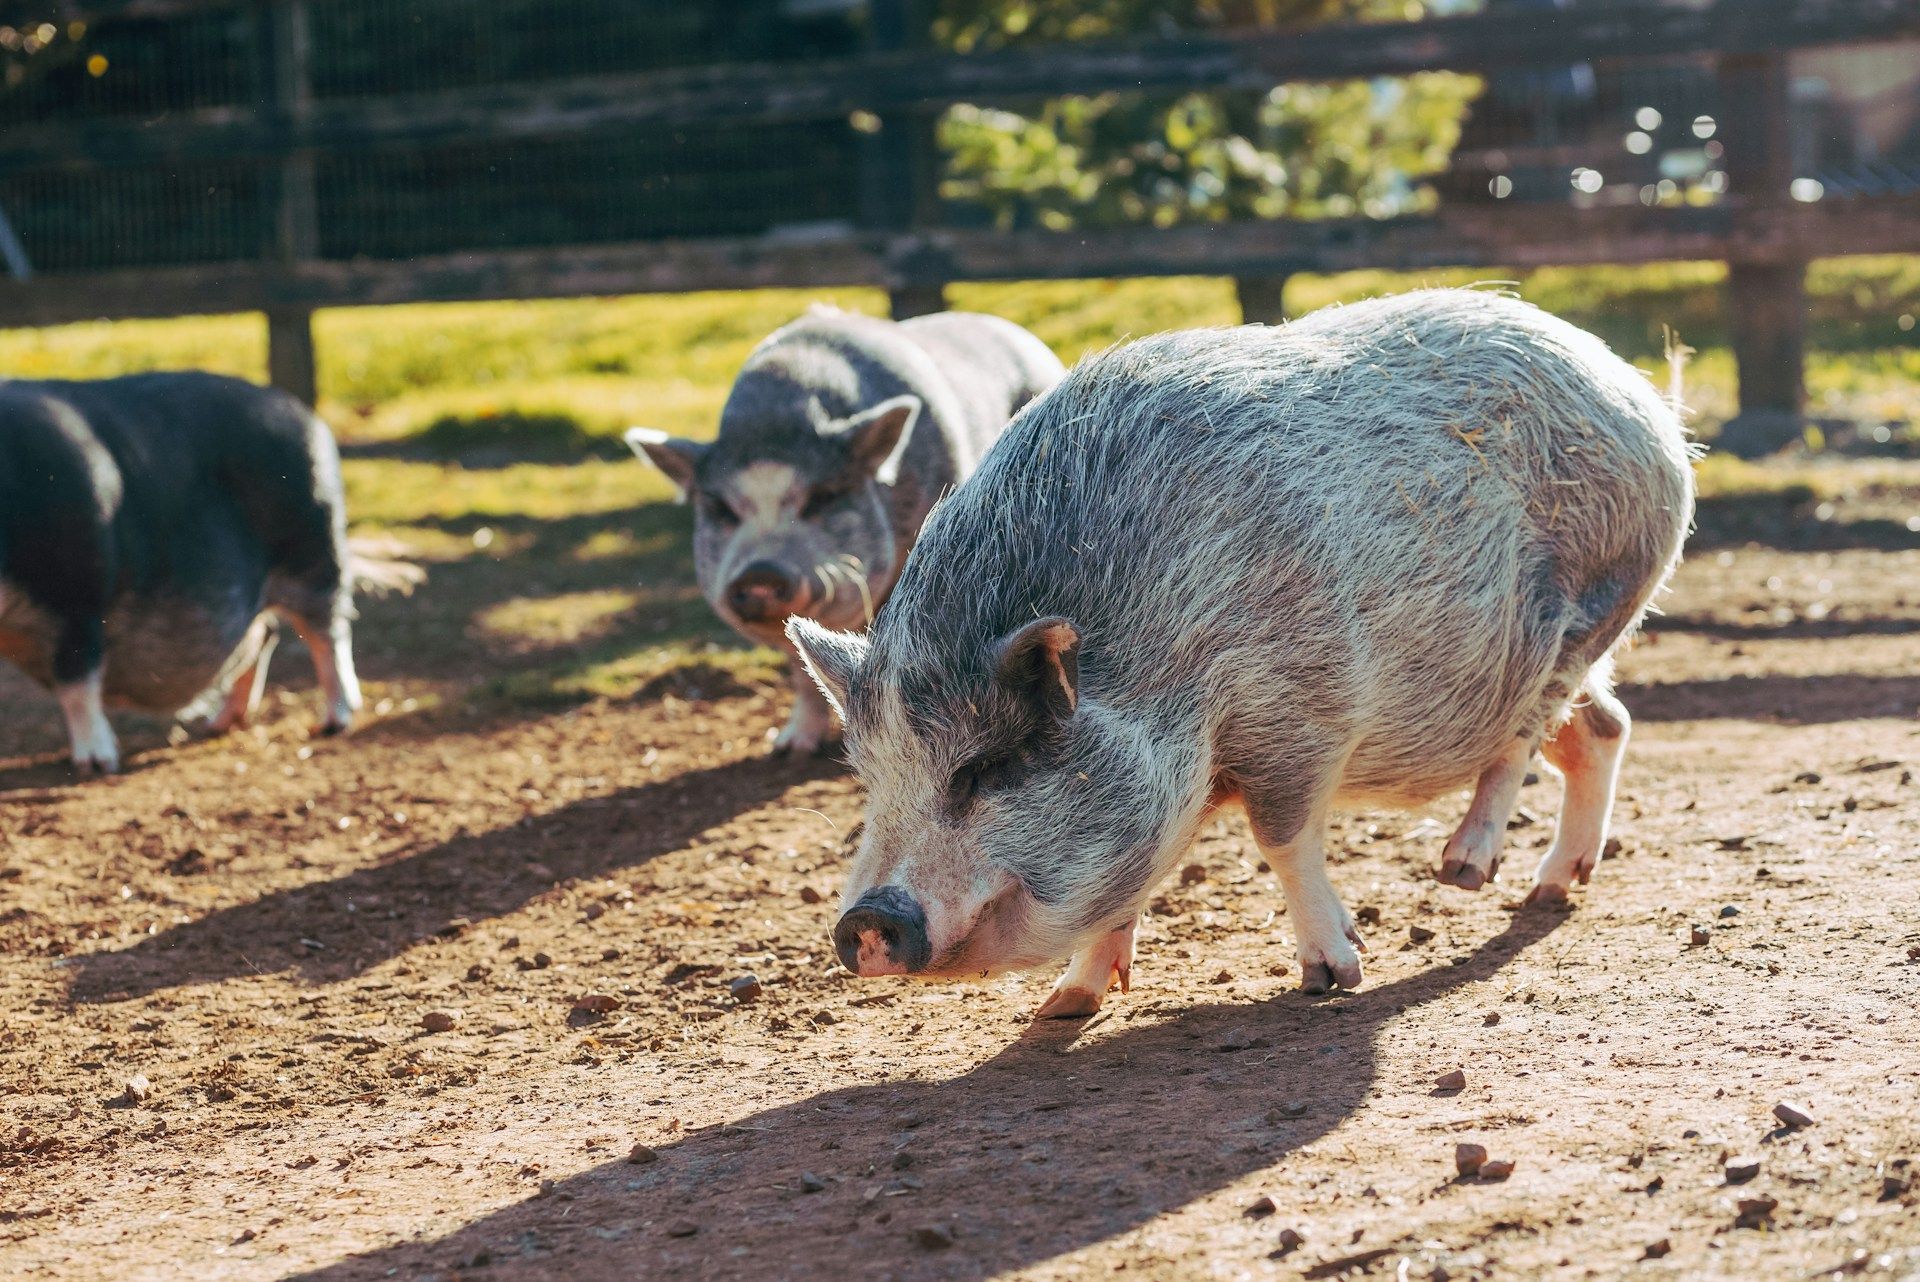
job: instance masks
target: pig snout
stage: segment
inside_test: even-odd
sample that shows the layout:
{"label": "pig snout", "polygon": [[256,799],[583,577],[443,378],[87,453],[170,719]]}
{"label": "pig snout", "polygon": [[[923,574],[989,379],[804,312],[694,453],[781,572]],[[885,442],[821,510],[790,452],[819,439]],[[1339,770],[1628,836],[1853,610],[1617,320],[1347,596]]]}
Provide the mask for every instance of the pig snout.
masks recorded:
{"label": "pig snout", "polygon": [[866,892],[840,919],[834,928],[834,940],[838,957],[850,972],[863,977],[912,973],[922,970],[932,957],[925,912],[911,894],[896,886],[882,886]]}
{"label": "pig snout", "polygon": [[795,613],[801,586],[797,578],[772,561],[753,561],[727,586],[727,600],[730,607],[741,620],[748,623],[775,622]]}

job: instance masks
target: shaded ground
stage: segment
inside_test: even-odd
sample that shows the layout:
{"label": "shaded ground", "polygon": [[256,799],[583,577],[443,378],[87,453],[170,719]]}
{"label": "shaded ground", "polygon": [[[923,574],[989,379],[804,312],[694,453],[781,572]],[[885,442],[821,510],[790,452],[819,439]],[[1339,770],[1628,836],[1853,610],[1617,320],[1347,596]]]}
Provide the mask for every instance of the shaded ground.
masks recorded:
{"label": "shaded ground", "polygon": [[[649,681],[635,698],[571,706],[446,700],[440,669],[500,657],[477,618],[526,584],[497,585],[484,562],[442,573],[411,633],[401,604],[371,608],[364,630],[382,716],[347,741],[308,741],[311,695],[278,697],[264,728],[225,742],[166,747],[159,728],[135,729],[133,771],[99,785],[67,782],[47,701],[9,676],[0,691],[0,1276],[51,1278],[828,1278],[1317,1276],[1436,1277],[1913,1277],[1920,1267],[1920,720],[1920,552],[1904,523],[1911,495],[1844,498],[1819,541],[1715,524],[1654,633],[1623,662],[1624,698],[1639,720],[1616,819],[1621,845],[1568,915],[1515,909],[1558,802],[1549,783],[1527,787],[1504,883],[1476,896],[1433,884],[1428,869],[1463,798],[1422,816],[1348,815],[1337,830],[1335,878],[1373,943],[1363,992],[1316,1001],[1298,995],[1284,902],[1237,820],[1210,831],[1193,856],[1205,877],[1164,888],[1143,931],[1134,991],[1087,1025],[1028,1026],[1051,975],[942,988],[849,980],[833,962],[825,935],[858,795],[836,766],[761,759],[784,694],[725,665]],[[1468,1140],[1518,1164],[1506,1182],[1456,1182],[1452,1150]],[[614,559],[547,588],[596,591],[636,567]],[[1802,1102],[1817,1124],[1782,1132],[1769,1112],[1783,1098]],[[1774,1199],[1772,1213],[1736,1228],[1740,1199]],[[500,535],[590,542],[579,526]],[[1732,1156],[1759,1159],[1750,1183],[1725,1182]],[[741,1002],[728,982],[751,972],[764,992]],[[423,1029],[429,1011],[458,1016],[448,1032]],[[650,531],[646,511],[607,522]],[[1306,1241],[1276,1258],[1284,1228]]]}

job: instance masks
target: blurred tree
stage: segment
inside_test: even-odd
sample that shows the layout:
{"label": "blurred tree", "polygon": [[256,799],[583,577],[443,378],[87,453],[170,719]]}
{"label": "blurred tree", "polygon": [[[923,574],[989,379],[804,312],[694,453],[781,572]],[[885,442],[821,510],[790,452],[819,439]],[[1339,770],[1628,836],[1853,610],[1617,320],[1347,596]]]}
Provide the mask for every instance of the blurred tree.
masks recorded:
{"label": "blurred tree", "polygon": [[[941,194],[951,201],[983,211],[998,227],[1158,226],[1248,218],[1390,216],[1427,207],[1434,197],[1418,180],[1445,168],[1477,78],[1431,72],[1403,79],[1284,85],[1266,94],[1199,92],[1169,96],[1131,93],[1057,99],[1030,114],[964,105],[947,112],[939,133],[948,164]],[[1168,35],[1231,28],[1288,28],[1338,20],[1402,20],[1463,5],[1450,0],[944,0],[935,25],[936,39],[959,52],[1131,35]]]}

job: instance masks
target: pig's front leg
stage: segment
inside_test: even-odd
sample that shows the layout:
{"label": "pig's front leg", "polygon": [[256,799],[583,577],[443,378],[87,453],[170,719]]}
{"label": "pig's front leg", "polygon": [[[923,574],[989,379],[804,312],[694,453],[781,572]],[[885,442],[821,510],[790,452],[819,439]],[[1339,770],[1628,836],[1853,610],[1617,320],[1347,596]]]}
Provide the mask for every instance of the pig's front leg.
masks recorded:
{"label": "pig's front leg", "polygon": [[1438,881],[1467,890],[1476,890],[1493,880],[1500,864],[1508,821],[1512,815],[1532,754],[1531,742],[1515,738],[1504,753],[1481,773],[1467,814],[1444,848]]}
{"label": "pig's front leg", "polygon": [[1123,994],[1129,990],[1137,918],[1123,927],[1107,933],[1073,956],[1067,969],[1037,1013],[1036,1018],[1071,1018],[1091,1016],[1099,1010],[1109,989],[1117,982]]}
{"label": "pig's front leg", "polygon": [[[1324,802],[1304,811],[1285,802],[1272,806],[1249,792],[1243,794],[1260,850],[1280,879],[1295,931],[1302,970],[1301,988],[1308,993],[1324,993],[1335,987],[1356,989],[1363,979],[1359,953],[1365,948],[1354,922],[1327,876],[1324,855],[1327,814]],[[1272,834],[1293,830],[1292,838],[1275,840]]]}
{"label": "pig's front leg", "polygon": [[830,750],[838,740],[833,733],[833,713],[825,698],[803,667],[796,661],[791,664],[791,678],[794,691],[793,709],[787,724],[773,740],[774,755],[808,755]]}

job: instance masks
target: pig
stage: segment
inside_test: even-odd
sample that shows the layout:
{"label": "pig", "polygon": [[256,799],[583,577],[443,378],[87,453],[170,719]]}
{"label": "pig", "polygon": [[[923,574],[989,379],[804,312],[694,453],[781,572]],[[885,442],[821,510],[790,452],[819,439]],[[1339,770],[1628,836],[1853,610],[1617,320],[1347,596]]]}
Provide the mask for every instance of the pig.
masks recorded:
{"label": "pig", "polygon": [[[789,617],[807,617],[837,631],[864,627],[889,594],[935,499],[969,475],[1013,414],[1060,379],[1065,368],[1043,342],[1014,323],[988,315],[948,312],[895,322],[818,307],[761,342],[749,356],[724,405],[717,440],[704,444],[637,427],[625,433],[629,446],[660,469],[695,510],[694,556],[697,579],[714,612],[746,638],[792,653],[783,627]],[[834,748],[830,707],[813,682],[794,663],[792,717],[772,741],[775,754],[805,754]]]}
{"label": "pig", "polygon": [[347,730],[362,704],[351,648],[352,578],[357,569],[394,586],[410,585],[412,568],[396,561],[357,563],[348,548],[336,445],[324,423],[292,396],[231,378],[183,371],[88,381],[0,381],[0,652],[55,695],[65,720],[74,768],[83,775],[113,773],[120,765],[119,746],[104,709],[117,705],[170,716],[186,708],[205,708],[217,733],[243,725],[257,706],[281,617],[291,624],[311,651],[325,705],[323,732]]}
{"label": "pig", "polygon": [[1523,302],[1487,291],[1434,290],[1324,310],[1284,326],[1174,332],[1130,343],[1085,361],[1016,420],[970,479],[932,513],[888,603],[864,637],[797,621],[789,628],[798,653],[845,721],[848,759],[868,793],[866,821],[833,934],[837,954],[854,974],[966,977],[1070,959],[1039,1015],[1086,1016],[1130,982],[1135,926],[1147,897],[1218,808],[1237,802],[1284,891],[1307,992],[1360,984],[1362,942],[1325,869],[1329,809],[1342,804],[1413,806],[1471,785],[1471,808],[1443,851],[1439,880],[1473,890],[1495,877],[1507,820],[1536,749],[1565,779],[1555,840],[1534,874],[1532,900],[1562,900],[1600,861],[1630,717],[1609,687],[1613,655],[1670,576],[1692,517],[1691,449],[1677,406],[1597,339]]}

